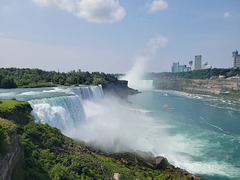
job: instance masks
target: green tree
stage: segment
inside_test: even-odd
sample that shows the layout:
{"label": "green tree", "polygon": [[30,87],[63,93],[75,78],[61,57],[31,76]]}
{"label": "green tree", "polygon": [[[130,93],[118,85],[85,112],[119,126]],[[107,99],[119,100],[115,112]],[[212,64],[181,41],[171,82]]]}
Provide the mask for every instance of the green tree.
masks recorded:
{"label": "green tree", "polygon": [[93,84],[97,85],[100,84],[105,84],[109,81],[107,81],[103,78],[98,78],[94,77],[93,80]]}
{"label": "green tree", "polygon": [[1,82],[3,78],[3,77],[0,73],[0,88],[1,86]]}
{"label": "green tree", "polygon": [[51,169],[49,173],[51,178],[54,180],[74,180],[79,179],[80,176],[72,172],[72,173],[68,170],[69,169],[60,163],[59,163],[55,165],[54,165],[52,169]]}
{"label": "green tree", "polygon": [[8,77],[8,76],[4,78],[1,82],[1,87],[4,88],[16,88],[17,86],[15,82],[14,81],[13,77]]}

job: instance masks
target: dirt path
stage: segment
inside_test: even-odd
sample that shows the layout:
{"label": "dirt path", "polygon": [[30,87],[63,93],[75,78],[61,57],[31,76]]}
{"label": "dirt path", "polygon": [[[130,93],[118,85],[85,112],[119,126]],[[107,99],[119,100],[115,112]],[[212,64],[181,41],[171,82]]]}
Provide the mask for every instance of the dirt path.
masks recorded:
{"label": "dirt path", "polygon": [[84,150],[80,147],[77,148],[77,153],[80,154],[85,153],[91,155],[98,163],[101,168],[101,169],[106,180],[110,180],[113,178],[109,178],[108,174],[107,173],[105,168],[100,160],[99,160],[97,156],[93,154],[90,150]]}

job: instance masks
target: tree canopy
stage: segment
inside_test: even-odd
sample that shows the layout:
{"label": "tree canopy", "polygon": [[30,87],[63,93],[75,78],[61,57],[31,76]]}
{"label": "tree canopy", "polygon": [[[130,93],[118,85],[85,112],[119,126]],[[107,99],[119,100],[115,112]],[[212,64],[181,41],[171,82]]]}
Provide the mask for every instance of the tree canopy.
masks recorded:
{"label": "tree canopy", "polygon": [[155,73],[150,73],[146,74],[146,78],[151,78],[168,77],[172,77],[188,79],[205,79],[210,78],[214,76],[224,75],[224,76],[228,77],[232,77],[237,75],[240,74],[240,70],[239,68],[233,69],[235,68],[215,68],[213,69],[209,69],[195,70],[187,72],[169,73],[171,72]]}
{"label": "tree canopy", "polygon": [[71,71],[67,73],[64,72],[46,71],[39,69],[31,69],[27,68],[23,69],[15,68],[0,68],[0,88],[6,88],[29,87],[46,87],[60,85],[67,85],[65,86],[73,85],[77,85],[82,84],[86,85],[97,84],[102,84],[110,82],[114,82],[118,81],[116,77],[114,75],[110,74],[106,74],[102,72],[93,72],[91,73],[87,71],[85,72],[80,71],[82,70],[75,71]]}

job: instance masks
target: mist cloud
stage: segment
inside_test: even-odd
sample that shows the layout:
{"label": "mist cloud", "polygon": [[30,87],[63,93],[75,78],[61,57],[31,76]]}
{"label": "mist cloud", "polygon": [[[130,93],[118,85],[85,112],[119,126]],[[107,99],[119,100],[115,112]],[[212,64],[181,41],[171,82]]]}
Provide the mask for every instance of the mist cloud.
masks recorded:
{"label": "mist cloud", "polygon": [[135,58],[135,62],[133,66],[130,71],[127,72],[125,76],[120,79],[128,80],[128,85],[133,88],[141,90],[142,89],[150,87],[145,85],[143,81],[143,77],[146,69],[146,66],[148,62],[156,53],[159,49],[163,48],[167,45],[168,41],[169,40],[165,37],[160,35],[150,39],[150,40],[147,44],[146,48],[142,51],[140,55],[139,55]]}
{"label": "mist cloud", "polygon": [[[87,119],[86,123],[75,129],[69,129],[69,132],[66,132],[67,135],[75,139],[79,139],[89,143],[93,146],[103,150],[116,152],[132,150],[142,150],[151,151],[156,154],[160,152],[165,147],[151,143],[149,138],[153,136],[152,122],[155,120],[148,116],[146,111],[142,109],[138,109],[129,105],[125,102],[120,100],[115,97],[105,97],[99,101],[84,101],[83,103]],[[165,141],[164,138],[168,135],[163,128],[162,131],[159,131],[159,135],[158,139],[160,139],[162,145]]]}
{"label": "mist cloud", "polygon": [[168,41],[169,40],[165,37],[160,35],[158,36],[157,36],[153,38],[148,42],[146,50],[146,54],[153,55],[161,48],[163,48],[167,45]]}
{"label": "mist cloud", "polygon": [[46,7],[52,5],[56,6],[59,8],[69,12],[76,16],[84,19],[90,22],[99,23],[111,23],[116,22],[121,20],[125,17],[126,13],[124,8],[120,6],[118,0],[33,0],[38,6],[42,7]]}

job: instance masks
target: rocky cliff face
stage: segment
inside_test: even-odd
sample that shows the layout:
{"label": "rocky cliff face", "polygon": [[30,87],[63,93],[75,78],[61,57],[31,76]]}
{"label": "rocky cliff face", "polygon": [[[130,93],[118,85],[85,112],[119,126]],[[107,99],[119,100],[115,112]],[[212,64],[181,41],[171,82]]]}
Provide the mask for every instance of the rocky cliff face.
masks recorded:
{"label": "rocky cliff face", "polygon": [[130,88],[128,86],[128,81],[116,81],[118,82],[104,84],[102,85],[104,93],[106,94],[110,94],[118,96],[123,97],[123,98],[129,95],[138,93],[138,91]]}
{"label": "rocky cliff face", "polygon": [[155,78],[153,81],[153,87],[156,89],[171,90],[179,90],[180,85],[182,84],[182,80],[172,77],[164,77],[162,78]]}
{"label": "rocky cliff face", "polygon": [[190,80],[192,81],[188,84],[187,85],[198,87],[213,88],[219,88],[223,89],[224,88],[236,90],[240,90],[240,80],[238,79],[216,79],[214,80],[208,79],[204,80]]}
{"label": "rocky cliff face", "polygon": [[240,90],[240,79],[206,79],[202,80],[190,79],[182,79],[165,77],[163,78],[154,79],[154,88],[158,89],[175,90],[181,90],[193,92],[198,92],[210,94],[219,94],[219,93],[221,89],[225,89]]}
{"label": "rocky cliff face", "polygon": [[19,138],[16,131],[15,132],[15,133],[11,135],[10,134],[9,144],[8,142],[9,147],[9,151],[8,152],[5,156],[0,159],[0,180],[11,180],[11,175],[14,168],[20,157],[21,153],[21,147],[19,143]]}
{"label": "rocky cliff face", "polygon": [[6,99],[1,99],[0,110],[0,120],[1,126],[5,128],[7,133],[7,141],[5,145],[7,150],[6,155],[4,152],[4,156],[0,158],[0,180],[10,180],[12,172],[22,153],[22,149],[20,143],[19,137],[17,133],[17,128],[16,124],[20,125],[25,124],[33,120],[33,118],[30,113],[32,109],[29,103],[21,101],[17,101],[13,99],[10,100]]}

